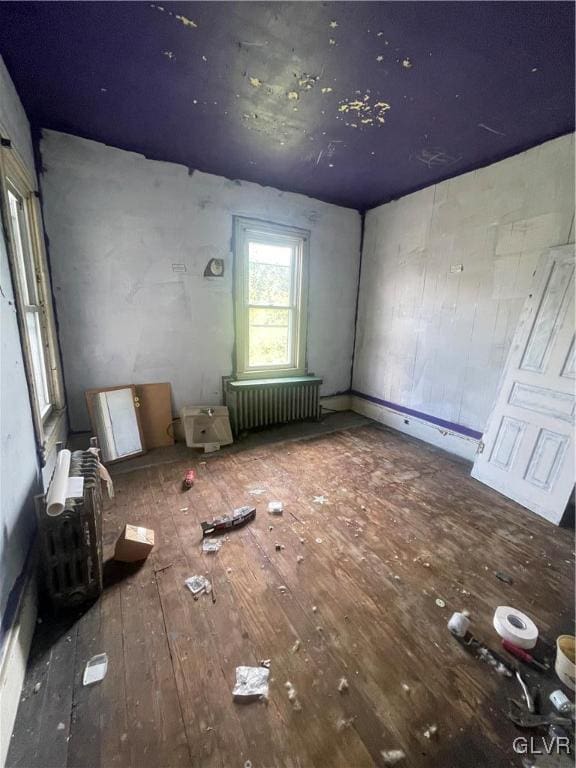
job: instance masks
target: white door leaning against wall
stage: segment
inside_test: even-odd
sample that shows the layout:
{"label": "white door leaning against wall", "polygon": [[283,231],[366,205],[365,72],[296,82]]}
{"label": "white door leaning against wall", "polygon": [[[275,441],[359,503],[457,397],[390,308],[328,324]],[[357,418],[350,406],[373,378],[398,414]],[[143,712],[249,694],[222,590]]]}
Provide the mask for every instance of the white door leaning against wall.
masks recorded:
{"label": "white door leaning against wall", "polygon": [[483,451],[477,455],[472,472],[472,476],[554,523],[559,525],[574,486],[575,347],[574,342],[574,244],[551,249],[542,255],[516,331],[501,382],[499,392],[483,438]]}

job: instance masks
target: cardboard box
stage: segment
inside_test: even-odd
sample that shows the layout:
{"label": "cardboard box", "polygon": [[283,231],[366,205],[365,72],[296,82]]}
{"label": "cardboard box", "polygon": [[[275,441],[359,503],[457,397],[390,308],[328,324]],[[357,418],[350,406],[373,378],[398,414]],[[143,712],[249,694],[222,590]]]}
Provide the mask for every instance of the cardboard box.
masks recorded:
{"label": "cardboard box", "polygon": [[127,524],[116,543],[114,557],[115,560],[126,562],[136,562],[146,559],[154,545],[154,530],[143,527]]}

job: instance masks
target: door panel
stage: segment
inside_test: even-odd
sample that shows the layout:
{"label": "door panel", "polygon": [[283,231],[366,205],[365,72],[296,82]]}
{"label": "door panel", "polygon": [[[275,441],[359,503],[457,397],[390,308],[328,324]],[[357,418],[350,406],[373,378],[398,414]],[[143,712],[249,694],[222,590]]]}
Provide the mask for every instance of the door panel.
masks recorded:
{"label": "door panel", "polygon": [[553,248],[544,254],[535,275],[532,290],[525,304],[501,381],[499,392],[483,438],[482,451],[478,453],[472,472],[474,477],[555,523],[559,523],[574,485],[574,427],[576,403],[574,393],[574,245]]}

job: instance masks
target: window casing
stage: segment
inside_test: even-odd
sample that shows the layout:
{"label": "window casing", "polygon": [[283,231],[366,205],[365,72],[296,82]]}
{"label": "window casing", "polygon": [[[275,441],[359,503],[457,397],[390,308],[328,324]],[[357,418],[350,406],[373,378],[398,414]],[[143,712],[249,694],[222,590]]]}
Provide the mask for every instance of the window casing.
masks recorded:
{"label": "window casing", "polygon": [[306,342],[309,233],[299,229],[236,217],[234,225],[234,267],[236,338],[236,367],[235,374],[237,378],[258,378],[302,375],[306,373]]}
{"label": "window casing", "polygon": [[19,326],[37,441],[41,452],[46,450],[62,415],[65,405],[44,247],[39,202],[34,190],[34,181],[18,157],[14,148],[4,148],[0,149],[0,186],[3,218],[14,288]]}

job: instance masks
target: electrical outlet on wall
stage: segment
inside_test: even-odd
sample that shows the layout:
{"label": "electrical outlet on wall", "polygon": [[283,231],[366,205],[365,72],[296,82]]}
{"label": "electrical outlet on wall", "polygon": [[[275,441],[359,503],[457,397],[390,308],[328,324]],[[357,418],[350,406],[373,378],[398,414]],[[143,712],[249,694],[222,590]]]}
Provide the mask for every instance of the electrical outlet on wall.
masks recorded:
{"label": "electrical outlet on wall", "polygon": [[463,265],[461,264],[457,264],[455,265],[451,265],[450,268],[450,273],[459,273],[463,272]]}

